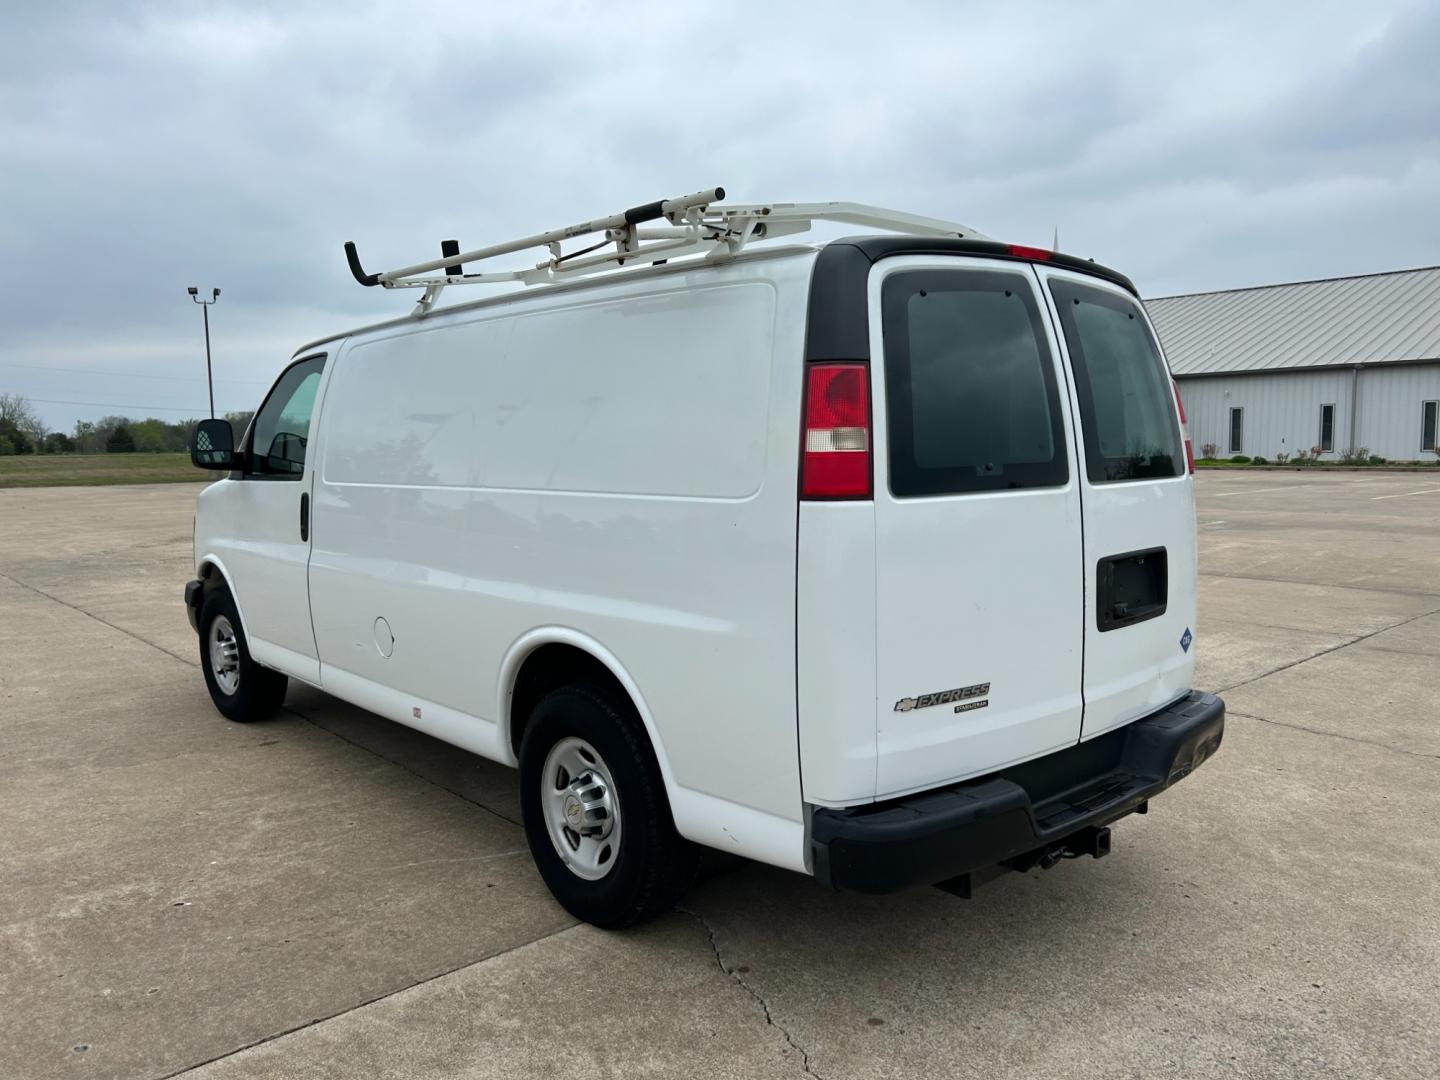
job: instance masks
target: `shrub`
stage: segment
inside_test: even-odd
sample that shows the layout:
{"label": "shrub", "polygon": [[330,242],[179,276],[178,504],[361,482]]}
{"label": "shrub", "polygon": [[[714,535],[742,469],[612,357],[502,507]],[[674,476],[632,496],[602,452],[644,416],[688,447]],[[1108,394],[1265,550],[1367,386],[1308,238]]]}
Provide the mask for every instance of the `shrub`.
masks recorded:
{"label": "shrub", "polygon": [[1202,458],[1206,460],[1215,460],[1218,452],[1218,445],[1212,442],[1208,442],[1201,445]]}
{"label": "shrub", "polygon": [[1237,454],[1228,459],[1230,462],[1236,464],[1248,464],[1251,462],[1251,458],[1242,454]]}
{"label": "shrub", "polygon": [[128,427],[123,424],[115,429],[106,440],[106,451],[111,453],[128,452],[134,452],[136,448],[134,439]]}
{"label": "shrub", "polygon": [[1342,464],[1351,465],[1359,465],[1369,463],[1370,454],[1368,448],[1362,447],[1357,448],[1348,449],[1340,454],[1338,459]]}
{"label": "shrub", "polygon": [[1276,464],[1282,465],[1286,463],[1290,455],[1286,451],[1276,452],[1275,459]]}
{"label": "shrub", "polygon": [[1269,464],[1266,458],[1257,454],[1251,460],[1251,464],[1262,465]]}
{"label": "shrub", "polygon": [[1381,456],[1375,455],[1370,455],[1368,459],[1368,464],[1373,465],[1382,465],[1387,464],[1387,459]]}
{"label": "shrub", "polygon": [[1313,460],[1308,451],[1304,449],[1300,449],[1295,452],[1293,460],[1294,464],[1303,466],[1313,464]]}
{"label": "shrub", "polygon": [[20,426],[7,417],[0,416],[0,438],[4,439],[8,449],[4,453],[11,454],[29,454],[34,452],[34,446],[30,438]]}

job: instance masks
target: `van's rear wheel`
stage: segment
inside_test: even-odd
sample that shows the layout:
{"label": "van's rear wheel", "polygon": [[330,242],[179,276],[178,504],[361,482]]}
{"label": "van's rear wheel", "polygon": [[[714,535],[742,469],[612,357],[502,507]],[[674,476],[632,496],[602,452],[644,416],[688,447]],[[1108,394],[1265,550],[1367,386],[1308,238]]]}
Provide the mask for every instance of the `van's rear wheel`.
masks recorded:
{"label": "van's rear wheel", "polygon": [[264,719],[273,714],[283,702],[288,682],[286,676],[261,666],[251,658],[237,609],[228,590],[221,586],[204,597],[199,622],[200,657],[206,684],[217,710],[232,721],[249,722]]}
{"label": "van's rear wheel", "polygon": [[695,848],[676,834],[659,770],[641,725],[629,703],[602,687],[587,684],[562,687],[547,694],[537,705],[527,725],[520,753],[522,815],[531,853],[549,889],[566,910],[583,920],[610,930],[633,925],[673,907],[691,883],[697,860]]}

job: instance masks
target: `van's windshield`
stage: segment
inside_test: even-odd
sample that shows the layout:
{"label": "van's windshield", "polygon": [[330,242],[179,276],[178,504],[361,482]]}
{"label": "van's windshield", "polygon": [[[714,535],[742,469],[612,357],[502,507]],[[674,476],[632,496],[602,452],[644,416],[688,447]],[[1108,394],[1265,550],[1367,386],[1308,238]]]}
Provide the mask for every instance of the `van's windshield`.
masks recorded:
{"label": "van's windshield", "polygon": [[1075,375],[1090,482],[1099,483],[1182,476],[1185,471],[1171,388],[1160,352],[1136,303],[1113,292],[1064,280],[1049,282]]}

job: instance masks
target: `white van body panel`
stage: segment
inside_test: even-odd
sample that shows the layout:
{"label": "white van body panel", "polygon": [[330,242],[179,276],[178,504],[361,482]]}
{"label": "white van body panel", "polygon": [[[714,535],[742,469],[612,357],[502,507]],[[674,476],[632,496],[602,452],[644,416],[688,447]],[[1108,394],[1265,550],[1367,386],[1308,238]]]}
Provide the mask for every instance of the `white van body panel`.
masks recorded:
{"label": "white van body panel", "polygon": [[[1017,294],[1036,289],[1028,266],[953,256],[903,256],[885,259],[872,270],[869,281],[871,354],[874,409],[877,624],[877,773],[875,797],[881,799],[975,776],[1075,744],[1080,736],[1082,707],[1080,498],[1071,415],[1062,389],[1058,403],[1070,473],[1063,486],[897,498],[890,492],[889,411],[883,365],[885,354],[881,294],[891,276],[919,270],[1007,275]],[[902,700],[987,684],[989,689],[964,702],[902,710]],[[1063,362],[1047,318],[1039,321],[1056,385],[1064,388]],[[965,709],[983,699],[985,707]]]}
{"label": "white van body panel", "polygon": [[[299,476],[251,478],[241,481],[223,479],[205,488],[197,502],[195,541],[197,570],[207,561],[221,569],[241,617],[249,649],[256,662],[316,686],[320,684],[320,663],[312,626],[308,588],[308,573],[311,545],[301,528],[302,513],[307,514],[316,472],[312,455]],[[310,422],[312,433],[323,417],[324,397],[332,366],[324,350],[310,349],[297,354],[275,385],[282,385],[286,374],[303,361],[325,360],[316,381]]]}
{"label": "white van body panel", "polygon": [[[310,598],[325,687],[405,722],[440,707],[446,728],[472,716],[478,732],[463,745],[511,763],[506,709],[515,643],[555,626],[600,643],[636,692],[665,772],[678,829],[687,837],[794,868],[805,865],[795,725],[795,484],[805,310],[811,253],[799,257],[746,261],[643,281],[616,281],[560,298],[531,296],[351,337],[330,365],[326,416],[310,452],[319,465],[314,497]],[[395,641],[389,657],[376,646],[376,620],[384,618]]]}
{"label": "white van body panel", "polygon": [[801,771],[805,801],[819,806],[845,806],[874,800],[876,777],[876,609],[875,506],[868,501],[799,503],[799,554],[797,580],[797,666]]}
{"label": "white van body panel", "polygon": [[[1085,447],[1076,446],[1077,471],[1082,484],[1085,588],[1084,645],[1085,740],[1159,710],[1187,692],[1193,686],[1197,564],[1193,477],[1183,470],[1179,477],[1092,484],[1085,467]],[[1097,567],[1100,560],[1113,555],[1164,547],[1168,563],[1168,593],[1165,613],[1153,619],[1102,633],[1097,627]],[[1060,319],[1047,283],[1067,280],[1111,295],[1129,305],[1150,330],[1157,351],[1161,346],[1142,304],[1120,288],[1095,277],[1055,268],[1036,269],[1046,288],[1041,288],[1057,326]],[[1170,414],[1178,426],[1178,413],[1172,392],[1168,400]],[[1081,415],[1072,379],[1071,402],[1073,415]]]}
{"label": "white van body panel", "polygon": [[298,530],[299,500],[312,480],[308,472],[299,482],[219,480],[202,492],[197,505],[197,521],[205,522],[204,551],[196,566],[208,561],[221,568],[239,609],[251,654],[257,662],[316,685],[320,680],[320,667],[311,627],[306,584],[309,545],[300,541]]}
{"label": "white van body panel", "polygon": [[323,690],[368,711],[421,731],[450,744],[487,758],[504,761],[507,755],[500,741],[499,728],[496,723],[393,688],[331,665],[322,665]]}

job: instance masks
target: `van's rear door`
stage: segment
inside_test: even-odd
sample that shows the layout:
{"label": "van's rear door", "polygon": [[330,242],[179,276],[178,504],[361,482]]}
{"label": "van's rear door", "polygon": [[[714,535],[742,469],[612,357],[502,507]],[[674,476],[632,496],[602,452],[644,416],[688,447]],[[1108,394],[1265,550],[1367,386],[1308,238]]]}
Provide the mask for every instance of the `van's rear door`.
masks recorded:
{"label": "van's rear door", "polygon": [[991,771],[1077,743],[1081,728],[1083,577],[1079,484],[1064,368],[1037,279],[1027,265],[969,258],[914,255],[879,260],[869,276],[871,356],[883,359],[871,378],[874,395],[877,658],[877,797],[881,798]]}
{"label": "van's rear door", "polygon": [[1194,497],[1172,384],[1154,332],[1139,301],[1121,288],[1092,276],[1056,269],[1039,270],[1071,371],[1074,414],[1080,419],[1083,464],[1079,467],[1083,513],[1085,582],[1084,737],[1094,736],[1159,709],[1190,689],[1192,681],[1196,575]]}

